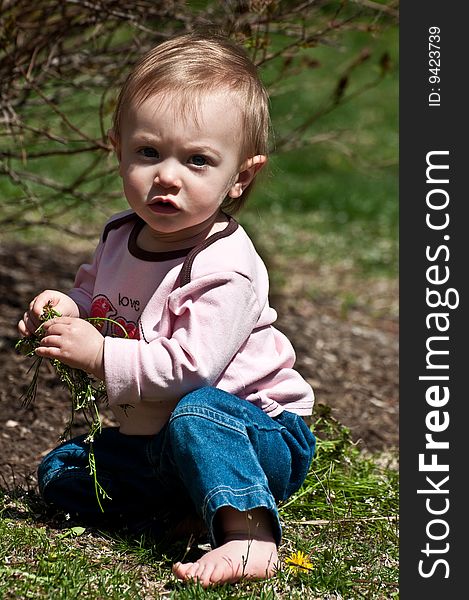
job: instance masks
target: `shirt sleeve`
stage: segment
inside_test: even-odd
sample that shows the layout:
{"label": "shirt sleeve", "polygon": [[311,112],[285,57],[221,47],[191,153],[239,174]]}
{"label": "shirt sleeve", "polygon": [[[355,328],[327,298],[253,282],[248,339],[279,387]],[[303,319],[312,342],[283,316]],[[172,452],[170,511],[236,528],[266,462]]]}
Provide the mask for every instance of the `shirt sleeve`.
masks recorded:
{"label": "shirt sleeve", "polygon": [[106,386],[110,404],[133,404],[141,400],[158,400],[178,398],[192,390],[208,385],[213,385],[220,377],[234,356],[246,341],[258,321],[261,311],[251,281],[240,273],[226,272],[203,276],[176,290],[170,296],[167,303],[171,325],[171,336],[156,338],[148,343],[144,339],[134,340],[107,337],[105,341],[104,356]]}
{"label": "shirt sleeve", "polygon": [[90,316],[92,300],[93,300],[95,283],[97,273],[100,260],[102,255],[104,245],[101,240],[96,249],[91,263],[81,265],[76,275],[73,288],[67,294],[75,301],[79,308],[81,318],[87,318]]}

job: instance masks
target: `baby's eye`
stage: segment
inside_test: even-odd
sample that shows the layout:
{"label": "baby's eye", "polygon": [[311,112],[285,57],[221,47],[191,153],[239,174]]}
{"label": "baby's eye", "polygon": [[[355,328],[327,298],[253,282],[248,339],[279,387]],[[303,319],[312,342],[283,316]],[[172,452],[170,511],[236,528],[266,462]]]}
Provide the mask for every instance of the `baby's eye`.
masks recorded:
{"label": "baby's eye", "polygon": [[157,150],[155,148],[149,147],[142,147],[138,152],[143,156],[147,158],[159,158],[159,154]]}
{"label": "baby's eye", "polygon": [[198,167],[202,167],[207,165],[208,161],[206,157],[202,155],[194,155],[189,158],[189,162],[195,166]]}

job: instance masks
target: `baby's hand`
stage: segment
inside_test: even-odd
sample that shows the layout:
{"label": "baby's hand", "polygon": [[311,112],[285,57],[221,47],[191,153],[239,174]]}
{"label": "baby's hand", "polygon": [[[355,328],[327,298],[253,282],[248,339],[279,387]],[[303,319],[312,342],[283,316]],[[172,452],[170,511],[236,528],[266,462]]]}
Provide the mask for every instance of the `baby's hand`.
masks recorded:
{"label": "baby's hand", "polygon": [[18,322],[18,329],[22,337],[32,335],[38,328],[42,324],[41,317],[45,305],[49,303],[62,316],[75,317],[79,317],[79,309],[76,303],[70,297],[63,293],[55,290],[45,290],[33,299],[29,306],[28,310],[24,314],[23,319]]}
{"label": "baby's hand", "polygon": [[103,360],[104,338],[91,323],[80,318],[66,317],[57,317],[47,321],[43,325],[43,336],[35,352],[39,356],[51,359],[57,359],[70,367],[84,370],[100,379],[104,379],[104,364]]}

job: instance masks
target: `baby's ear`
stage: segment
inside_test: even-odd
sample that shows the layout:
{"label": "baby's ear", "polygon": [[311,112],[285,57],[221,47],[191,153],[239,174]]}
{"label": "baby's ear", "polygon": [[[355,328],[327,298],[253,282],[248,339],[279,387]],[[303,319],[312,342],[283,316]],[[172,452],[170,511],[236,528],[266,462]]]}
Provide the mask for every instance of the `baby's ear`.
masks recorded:
{"label": "baby's ear", "polygon": [[121,157],[120,146],[119,141],[113,129],[109,129],[107,134],[116,154],[118,160],[120,163]]}
{"label": "baby's ear", "polygon": [[232,198],[239,198],[255,177],[260,170],[264,167],[267,161],[267,157],[264,155],[256,155],[256,156],[248,158],[241,166],[235,182],[230,189],[228,195]]}

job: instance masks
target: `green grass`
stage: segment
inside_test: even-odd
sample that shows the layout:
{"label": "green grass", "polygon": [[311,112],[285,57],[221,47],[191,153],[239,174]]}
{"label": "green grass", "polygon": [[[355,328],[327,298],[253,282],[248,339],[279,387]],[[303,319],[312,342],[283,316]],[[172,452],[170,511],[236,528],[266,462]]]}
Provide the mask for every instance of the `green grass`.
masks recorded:
{"label": "green grass", "polygon": [[[280,554],[282,564],[276,576],[269,581],[251,582],[245,580],[233,586],[227,585],[206,591],[195,583],[186,584],[176,581],[170,572],[171,562],[181,559],[186,551],[186,540],[165,547],[152,545],[145,541],[116,539],[94,532],[65,525],[59,530],[48,521],[41,504],[34,495],[3,492],[3,509],[0,514],[0,598],[15,598],[93,599],[100,598],[133,599],[160,597],[182,600],[199,599],[297,598],[305,599],[328,598],[397,598],[398,566],[397,512],[398,508],[396,455],[364,456],[351,442],[348,430],[337,423],[323,410],[315,426],[318,442],[317,452],[304,486],[279,508],[284,531]],[[284,563],[285,558],[297,551],[305,552],[313,566],[310,570],[291,570]]]}
{"label": "green grass", "polygon": [[[0,594],[2,598],[50,598],[68,600],[72,598],[99,598],[138,597],[138,585],[134,577],[115,562],[115,555],[112,551],[104,552],[91,536],[86,536],[80,544],[74,544],[49,531],[44,527],[38,527],[27,523],[19,523],[9,519],[1,519],[0,524],[2,566],[0,566]],[[90,545],[86,548],[85,541]]]}
{"label": "green grass", "polygon": [[[302,147],[272,154],[270,172],[257,187],[242,219],[255,237],[257,231],[271,232],[276,223],[278,235],[276,241],[283,256],[294,258],[299,255],[319,256],[320,260],[333,264],[346,257],[352,260],[361,276],[378,275],[397,276],[398,184],[397,147],[398,143],[397,112],[398,79],[397,28],[391,28],[373,39],[367,39],[370,59],[352,71],[343,102],[330,112],[320,117],[308,131]],[[281,140],[291,123],[287,115],[295,114],[297,120],[306,118],[328,104],[339,76],[362,48],[365,41],[362,34],[355,32],[343,37],[335,49],[314,48],[308,50],[309,57],[318,61],[321,68],[304,71],[294,78],[287,78],[276,86],[272,102],[272,110],[277,139]],[[388,50],[390,57],[390,70],[381,78],[380,58]],[[358,95],[359,90],[373,82],[377,83]],[[257,235],[263,245],[265,236],[261,233]]]}

